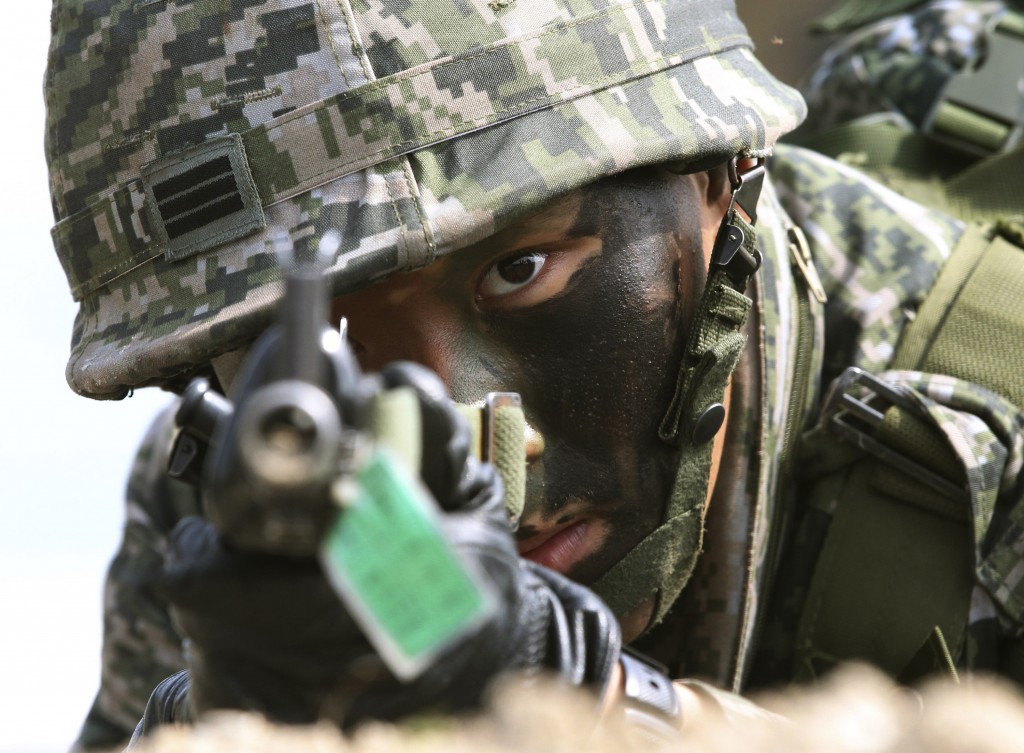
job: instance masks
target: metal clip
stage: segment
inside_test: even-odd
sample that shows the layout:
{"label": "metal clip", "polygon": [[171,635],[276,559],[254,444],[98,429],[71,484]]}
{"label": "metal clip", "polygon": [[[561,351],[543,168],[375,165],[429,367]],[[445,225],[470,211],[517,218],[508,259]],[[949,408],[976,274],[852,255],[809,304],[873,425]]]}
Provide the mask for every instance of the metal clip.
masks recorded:
{"label": "metal clip", "polygon": [[729,178],[732,190],[729,206],[719,227],[711,257],[711,266],[725,270],[738,290],[744,290],[750,277],[757,272],[762,262],[760,252],[755,249],[752,254],[743,247],[747,237],[740,226],[741,222],[734,212],[737,205],[750,217],[750,224],[756,223],[756,208],[766,174],[764,159],[759,159],[754,167],[741,173],[738,167],[738,157],[727,162]]}
{"label": "metal clip", "polygon": [[[927,485],[943,496],[958,502],[969,500],[967,491],[918,463],[877,440],[873,435],[885,418],[885,411],[893,405],[915,412],[917,408],[905,394],[858,367],[847,368],[833,386],[825,402],[819,424],[840,439],[853,444],[871,455]],[[857,388],[864,388],[871,394],[863,400],[853,394]]]}
{"label": "metal clip", "polygon": [[787,230],[791,260],[800,272],[809,289],[816,300],[823,305],[827,303],[827,297],[822,283],[814,265],[807,239],[801,228],[791,225]]}
{"label": "metal clip", "polygon": [[1012,22],[1020,16],[1010,12],[997,16],[986,37],[987,50],[979,67],[962,71],[951,78],[923,122],[922,129],[929,136],[962,151],[982,157],[1011,150],[1024,139],[1024,39],[1017,30],[1020,25]]}
{"label": "metal clip", "polygon": [[755,166],[740,174],[738,167],[738,159],[734,157],[727,163],[730,182],[732,189],[732,196],[729,209],[732,210],[734,206],[738,206],[749,216],[751,225],[755,224],[757,219],[757,206],[767,172],[764,158],[757,159]]}

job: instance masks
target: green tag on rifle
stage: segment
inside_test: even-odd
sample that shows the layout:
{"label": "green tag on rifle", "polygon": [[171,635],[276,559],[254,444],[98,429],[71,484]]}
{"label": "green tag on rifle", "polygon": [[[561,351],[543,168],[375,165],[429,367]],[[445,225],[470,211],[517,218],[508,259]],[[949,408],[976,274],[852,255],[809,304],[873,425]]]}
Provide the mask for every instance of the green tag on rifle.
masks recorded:
{"label": "green tag on rifle", "polygon": [[456,553],[438,528],[438,510],[428,492],[385,450],[378,448],[356,477],[355,501],[344,504],[322,545],[321,558],[327,574],[361,628],[393,672],[402,679],[416,678],[443,648],[477,627],[494,609],[494,601],[481,578]]}

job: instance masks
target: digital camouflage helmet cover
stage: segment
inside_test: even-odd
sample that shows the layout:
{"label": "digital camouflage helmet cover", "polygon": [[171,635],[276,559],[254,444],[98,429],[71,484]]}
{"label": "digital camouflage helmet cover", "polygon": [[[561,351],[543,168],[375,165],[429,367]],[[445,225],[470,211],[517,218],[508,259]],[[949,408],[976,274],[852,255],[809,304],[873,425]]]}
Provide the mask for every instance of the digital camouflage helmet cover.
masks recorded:
{"label": "digital camouflage helmet cover", "polygon": [[412,270],[487,236],[553,197],[615,172],[659,162],[676,162],[693,171],[721,163],[738,154],[761,156],[803,117],[803,101],[762,68],[731,0],[608,2],[601,0],[459,0],[423,3],[369,0],[55,0],[46,84],[47,120],[46,146],[56,224],[51,235],[79,308],[66,375],[74,390],[94,398],[119,398],[137,386],[180,383],[215,356],[251,341],[268,325],[281,290],[273,241],[285,232],[301,251],[333,228],[342,231],[342,244],[327,274],[337,294],[400,270]]}

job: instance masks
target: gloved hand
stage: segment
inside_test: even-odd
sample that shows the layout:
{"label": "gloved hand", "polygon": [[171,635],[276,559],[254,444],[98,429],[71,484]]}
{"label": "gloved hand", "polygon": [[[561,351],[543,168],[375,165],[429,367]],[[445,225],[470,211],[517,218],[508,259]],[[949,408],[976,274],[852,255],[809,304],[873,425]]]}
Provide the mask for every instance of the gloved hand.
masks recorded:
{"label": "gloved hand", "polygon": [[449,648],[416,680],[406,685],[393,677],[351,618],[315,560],[245,552],[230,547],[206,520],[187,518],[174,530],[165,563],[163,587],[187,644],[190,681],[176,676],[155,691],[142,727],[147,728],[166,720],[182,721],[189,708],[197,712],[223,708],[255,709],[278,721],[300,723],[326,717],[346,726],[367,718],[392,719],[424,711],[454,712],[475,707],[489,683],[502,671],[548,668],[572,683],[603,691],[618,659],[621,641],[618,624],[610,610],[586,588],[517,556],[503,509],[501,483],[492,468],[470,457],[468,429],[448,399],[440,379],[422,367],[407,363],[392,365],[381,374],[386,387],[411,386],[420,399],[423,429],[422,478],[443,510],[442,529],[449,542],[467,558],[476,561],[499,597],[499,607],[490,620]]}

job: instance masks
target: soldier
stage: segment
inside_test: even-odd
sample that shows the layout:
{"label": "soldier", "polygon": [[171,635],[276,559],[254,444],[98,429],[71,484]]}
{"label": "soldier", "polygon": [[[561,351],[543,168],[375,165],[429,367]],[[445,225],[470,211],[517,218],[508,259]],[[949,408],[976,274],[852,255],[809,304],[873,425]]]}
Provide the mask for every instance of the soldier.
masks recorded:
{"label": "soldier", "polygon": [[[183,719],[212,707],[257,708],[279,719],[394,717],[424,709],[472,707],[488,680],[505,669],[549,668],[678,726],[678,704],[729,703],[719,692],[812,677],[845,658],[865,658],[905,681],[932,671],[995,670],[1022,678],[1021,383],[1012,363],[1023,317],[1014,289],[1022,274],[1013,225],[972,227],[906,200],[840,163],[775,142],[803,118],[803,102],[759,66],[730,0],[609,4],[493,2],[437,8],[253,0],[215,4],[109,1],[56,5],[47,88],[47,140],[56,218],[54,241],[80,308],[67,372],[73,389],[95,398],[116,398],[147,384],[178,390],[195,374],[208,373],[228,392],[242,353],[267,326],[280,291],[273,244],[282,232],[301,250],[340,230],[342,242],[326,275],[363,366],[417,387],[427,422],[423,469],[455,545],[477,559],[504,598],[496,616],[409,686],[387,675],[315,566],[256,558],[227,547],[205,520],[198,493],[165,477],[170,421],[156,423],[132,472],[124,544],[109,573],[103,684],[79,740],[82,748],[115,744],[131,733],[153,687],[168,675],[146,710],[148,723]],[[417,361],[438,373],[454,398],[470,404],[494,388],[519,392],[535,432],[517,558],[495,507],[497,483],[456,449],[461,430],[429,377],[411,367],[384,368],[397,359]],[[648,664],[620,652],[621,637],[664,664],[670,677],[702,678],[668,692]],[[646,702],[631,692],[641,674],[662,689]],[[191,642],[186,659],[168,607]]]}

